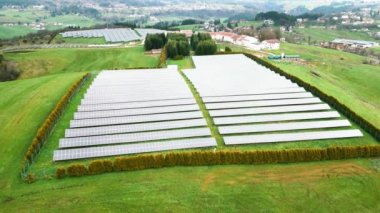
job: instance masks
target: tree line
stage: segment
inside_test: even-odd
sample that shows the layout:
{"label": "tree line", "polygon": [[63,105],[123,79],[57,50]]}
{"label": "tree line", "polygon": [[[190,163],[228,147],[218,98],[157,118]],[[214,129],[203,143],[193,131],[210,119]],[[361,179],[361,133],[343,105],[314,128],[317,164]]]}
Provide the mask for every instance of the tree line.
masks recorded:
{"label": "tree line", "polygon": [[195,55],[208,55],[215,54],[217,50],[217,46],[208,33],[194,33],[190,40],[190,45],[188,39],[185,34],[177,33],[169,33],[166,35],[163,33],[159,34],[147,34],[144,44],[144,48],[147,52],[153,49],[160,49],[164,47],[166,54],[165,58],[177,59],[181,59],[185,56],[189,56],[191,51],[191,50],[195,51]]}

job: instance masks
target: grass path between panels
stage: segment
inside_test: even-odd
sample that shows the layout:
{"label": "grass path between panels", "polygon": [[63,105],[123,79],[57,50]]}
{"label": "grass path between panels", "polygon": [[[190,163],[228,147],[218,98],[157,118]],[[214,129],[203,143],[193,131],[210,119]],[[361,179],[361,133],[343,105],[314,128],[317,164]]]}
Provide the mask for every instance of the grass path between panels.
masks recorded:
{"label": "grass path between panels", "polygon": [[181,76],[182,76],[192,93],[206,121],[209,128],[210,128],[212,137],[213,137],[216,139],[218,146],[219,149],[224,147],[224,142],[222,137],[219,132],[217,127],[214,122],[213,119],[209,113],[201,97],[192,83],[182,71],[179,71]]}

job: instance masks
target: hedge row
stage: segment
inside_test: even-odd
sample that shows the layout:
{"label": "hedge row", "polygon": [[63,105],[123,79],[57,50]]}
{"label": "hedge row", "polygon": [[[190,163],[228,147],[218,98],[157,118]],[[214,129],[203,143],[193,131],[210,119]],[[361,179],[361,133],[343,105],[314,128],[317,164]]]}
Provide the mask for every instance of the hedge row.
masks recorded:
{"label": "hedge row", "polygon": [[158,68],[162,68],[165,67],[167,58],[167,46],[165,45],[162,49],[160,55],[158,64]]}
{"label": "hedge row", "polygon": [[340,102],[334,97],[328,95],[316,87],[306,82],[299,78],[288,73],[270,63],[255,56],[251,54],[244,53],[244,55],[260,64],[269,69],[285,77],[295,83],[304,88],[330,105],[350,119],[356,123],[363,129],[373,136],[376,140],[380,141],[380,129],[372,124],[372,123],[368,121],[345,105]]}
{"label": "hedge row", "polygon": [[32,144],[28,148],[26,154],[25,152],[24,161],[21,173],[22,177],[26,177],[28,169],[30,165],[35,157],[39,152],[41,148],[44,144],[46,140],[54,126],[56,122],[59,118],[73,95],[83,83],[91,74],[87,73],[80,79],[73,84],[61,98],[46,119],[42,125],[38,130],[36,135],[32,141]]}
{"label": "hedge row", "polygon": [[206,151],[184,152],[161,154],[140,155],[125,157],[119,157],[114,160],[113,163],[109,160],[99,161],[100,160],[92,161],[88,167],[82,164],[77,164],[69,166],[66,170],[61,168],[57,169],[56,174],[56,178],[62,178],[66,172],[68,176],[75,177],[109,172],[141,170],[145,169],[178,166],[196,166],[219,165],[232,165],[278,163],[309,162],[313,161],[334,160],[357,158],[380,157],[380,146],[358,146],[356,147],[335,147],[324,149],[306,149],[284,150],[249,151]]}

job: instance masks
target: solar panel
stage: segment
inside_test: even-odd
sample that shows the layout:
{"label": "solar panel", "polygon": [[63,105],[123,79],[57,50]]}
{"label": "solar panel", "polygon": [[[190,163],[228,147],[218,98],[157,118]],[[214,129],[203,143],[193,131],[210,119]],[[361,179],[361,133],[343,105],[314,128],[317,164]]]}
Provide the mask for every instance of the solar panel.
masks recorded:
{"label": "solar panel", "polygon": [[74,137],[91,136],[98,135],[113,134],[126,133],[146,131],[164,130],[169,129],[183,128],[194,127],[207,126],[206,120],[202,118],[200,119],[183,120],[159,122],[149,123],[121,125],[107,126],[98,127],[84,128],[66,129],[65,133],[65,137]]}
{"label": "solar panel", "polygon": [[188,94],[190,95],[180,95],[176,96],[168,97],[163,98],[159,96],[153,97],[153,96],[148,98],[146,97],[135,97],[135,99],[127,98],[118,98],[106,99],[92,100],[82,99],[81,103],[82,105],[99,104],[104,104],[132,102],[143,102],[160,101],[173,100],[192,99],[194,98],[192,94]]}
{"label": "solar panel", "polygon": [[198,118],[203,118],[203,114],[199,111],[195,111],[193,112],[182,112],[178,113],[160,114],[145,115],[129,116],[120,117],[100,118],[91,119],[71,120],[70,123],[70,128],[87,127],[96,126],[113,125],[120,124],[141,123],[146,122],[167,121]]}
{"label": "solar panel", "polygon": [[198,111],[200,107],[196,104],[192,104],[194,105],[190,105],[168,106],[159,107],[145,108],[127,109],[113,110],[102,111],[84,112],[76,112],[74,115],[74,119],[100,118],[103,117],[115,117],[124,116],[139,115],[158,114],[162,113],[179,112],[194,111]]}
{"label": "solar panel", "polygon": [[323,110],[327,110],[331,108],[326,104],[313,104],[311,105],[304,105],[284,106],[266,107],[244,108],[236,109],[214,110],[209,110],[210,115],[213,117],[224,116],[240,115],[259,114],[276,113],[293,112],[310,111]]}
{"label": "solar panel", "polygon": [[218,128],[220,133],[223,134],[249,133],[264,132],[279,131],[294,130],[313,129],[339,127],[345,127],[352,126],[348,120],[329,120],[327,121],[322,121],[300,122],[293,122],[281,123],[261,124],[249,125],[227,126],[223,126]]}
{"label": "solar panel", "polygon": [[90,111],[107,110],[128,109],[140,108],[155,107],[170,106],[187,105],[196,104],[196,103],[195,99],[178,99],[176,100],[163,100],[144,102],[115,103],[107,104],[86,105],[81,105],[78,107],[78,111]]}
{"label": "solar panel", "polygon": [[306,104],[320,103],[322,101],[318,98],[301,98],[297,99],[284,99],[274,100],[258,101],[254,101],[234,102],[214,103],[211,103],[205,104],[207,109],[224,109],[235,108],[254,107],[275,106],[287,105],[291,105]]}
{"label": "solar panel", "polygon": [[128,28],[118,28],[116,29],[108,29],[88,30],[76,31],[72,31],[61,33],[63,37],[76,37],[74,38],[82,37],[86,38],[99,37],[104,37],[104,39],[108,42],[127,42],[137,40],[141,39],[140,38],[134,31]]}
{"label": "solar panel", "polygon": [[217,125],[240,124],[247,123],[272,122],[286,121],[297,120],[305,120],[316,119],[333,118],[337,118],[341,116],[335,111],[328,111],[326,112],[318,112],[296,113],[283,114],[265,115],[261,115],[245,116],[223,117],[217,117],[213,118],[214,123]]}
{"label": "solar panel", "polygon": [[215,97],[232,96],[236,96],[255,95],[273,94],[292,93],[305,92],[305,89],[297,86],[297,87],[277,88],[270,88],[258,90],[254,90],[240,91],[236,93],[237,92],[227,90],[219,92],[220,93],[216,92],[211,95],[202,95],[202,97]]}
{"label": "solar panel", "polygon": [[149,141],[158,140],[163,140],[179,138],[195,137],[206,136],[211,136],[210,128],[205,127],[204,128],[182,129],[176,130],[172,130],[153,132],[147,132],[135,133],[121,134],[109,135],[95,136],[72,138],[66,138],[60,139],[59,148],[79,147],[92,146],[103,145],[108,144],[129,143]]}
{"label": "solar panel", "polygon": [[270,134],[251,135],[239,136],[232,136],[224,137],[224,141],[226,145],[250,144],[263,143],[283,142],[298,141],[316,140],[327,139],[334,139],[345,138],[360,137],[364,135],[358,130],[335,130],[333,131],[314,131],[310,132],[292,133]]}
{"label": "solar panel", "polygon": [[279,94],[275,94],[255,95],[247,95],[235,96],[215,97],[203,97],[203,102],[207,103],[218,102],[224,102],[243,101],[266,100],[285,99],[304,98],[308,98],[313,97],[311,93],[306,92],[304,93],[295,93]]}
{"label": "solar panel", "polygon": [[173,150],[184,149],[198,148],[213,147],[217,145],[215,139],[211,138],[196,138],[194,139],[189,139],[179,140],[164,142],[155,142],[134,144],[107,146],[84,148],[69,149],[59,150],[54,151],[53,161],[57,161],[70,160],[88,158],[101,157],[123,155],[128,154],[132,154],[153,152]]}

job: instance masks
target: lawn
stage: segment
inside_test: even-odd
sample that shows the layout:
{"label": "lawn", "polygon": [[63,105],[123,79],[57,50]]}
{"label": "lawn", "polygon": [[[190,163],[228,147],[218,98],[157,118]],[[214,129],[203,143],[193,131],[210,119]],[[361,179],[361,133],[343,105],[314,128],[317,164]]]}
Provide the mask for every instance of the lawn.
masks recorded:
{"label": "lawn", "polygon": [[52,41],[52,43],[58,43],[58,44],[62,43],[79,44],[106,44],[104,37],[90,38],[73,38],[69,37],[65,38],[61,36],[63,35],[58,34]]}
{"label": "lawn", "polygon": [[176,60],[168,59],[167,61],[167,65],[177,65],[179,70],[186,69],[194,68],[194,65],[190,56],[189,57],[185,57],[185,58],[180,60]]}
{"label": "lawn", "polygon": [[72,73],[46,76],[44,77],[0,83],[0,92],[1,96],[0,103],[0,134],[0,144],[2,148],[0,151],[0,190],[10,187],[15,183],[19,184],[19,178],[17,174],[20,170],[21,161],[25,152],[36,132],[56,103],[66,91],[72,83],[79,79],[84,73]]}
{"label": "lawn", "polygon": [[353,32],[349,30],[339,30],[341,29],[333,30],[329,29],[309,28],[298,28],[294,30],[295,35],[300,35],[304,37],[307,42],[309,35],[311,38],[311,42],[316,41],[316,42],[325,41],[331,41],[337,38],[353,39],[374,41],[374,39],[365,32]]}
{"label": "lawn", "polygon": [[5,54],[5,57],[10,60],[17,62],[21,71],[21,78],[27,78],[50,74],[73,72],[94,71],[99,71],[105,69],[124,69],[138,67],[156,67],[158,63],[158,55],[145,55],[143,47],[139,46],[138,47],[122,48],[94,49],[44,49],[29,52],[9,53]]}
{"label": "lawn", "polygon": [[380,92],[379,81],[380,77],[379,66],[363,64],[364,57],[357,55],[340,51],[311,46],[299,45],[283,43],[280,50],[271,52],[278,54],[282,52],[289,54],[299,54],[302,58],[307,60],[305,64],[293,63],[272,62],[277,66],[289,73],[299,77],[311,84],[319,88],[326,93],[332,95],[353,110],[371,122],[376,126],[380,126]]}

